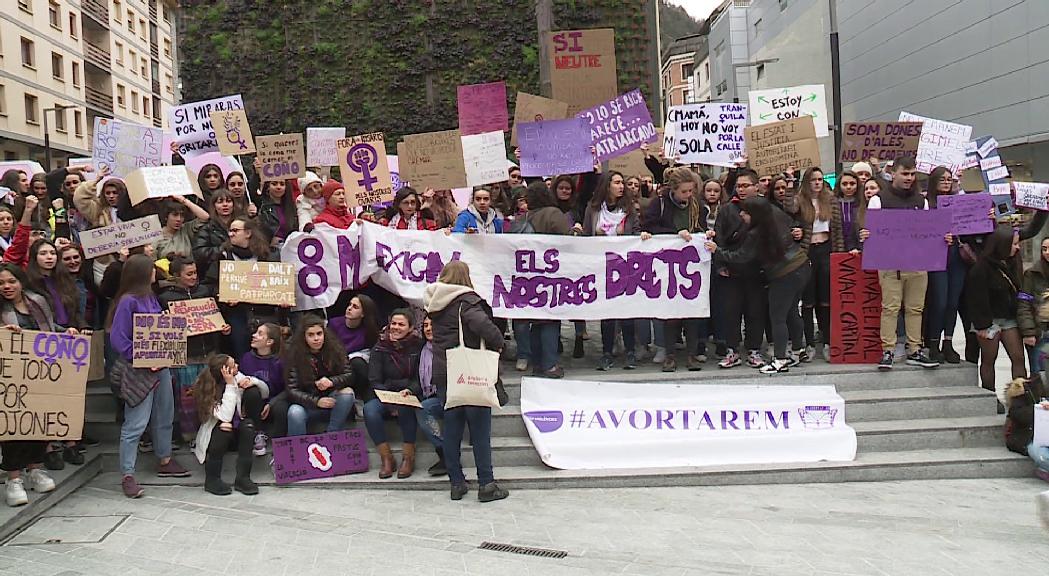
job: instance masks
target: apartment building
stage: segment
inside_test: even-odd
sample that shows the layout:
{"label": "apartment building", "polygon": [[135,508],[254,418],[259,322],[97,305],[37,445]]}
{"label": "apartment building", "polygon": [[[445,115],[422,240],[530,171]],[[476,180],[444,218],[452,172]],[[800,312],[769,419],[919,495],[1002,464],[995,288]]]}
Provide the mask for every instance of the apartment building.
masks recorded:
{"label": "apartment building", "polygon": [[176,0],[4,0],[0,2],[0,160],[34,160],[44,164],[44,128],[49,133],[53,167],[65,164],[70,157],[89,156],[95,117],[111,118],[164,128],[170,107],[176,100],[178,86],[175,21]]}

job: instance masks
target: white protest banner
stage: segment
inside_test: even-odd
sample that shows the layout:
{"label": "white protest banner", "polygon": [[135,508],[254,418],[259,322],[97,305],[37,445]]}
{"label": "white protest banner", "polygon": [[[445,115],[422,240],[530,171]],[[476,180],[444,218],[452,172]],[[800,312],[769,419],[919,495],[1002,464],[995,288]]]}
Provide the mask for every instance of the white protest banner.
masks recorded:
{"label": "white protest banner", "polygon": [[123,178],[138,168],[160,166],[163,135],[163,131],[159,129],[100,117],[95,118],[92,146],[93,159],[97,167],[109,166],[111,177]]}
{"label": "white protest banner", "polygon": [[124,248],[130,248],[150,244],[162,237],[163,233],[159,218],[155,213],[151,215],[103,227],[90,229],[80,233],[80,239],[85,258],[90,259],[107,254],[118,252]]}
{"label": "white protest banner", "polygon": [[996,139],[992,137],[990,137],[985,141],[975,150],[981,158],[985,158],[998,148],[999,145]]}
{"label": "white protest banner", "polygon": [[845,402],[832,386],[807,386],[799,385],[765,386],[739,384],[725,385],[689,385],[563,381],[526,377],[521,382],[521,413],[532,442],[545,465],[560,469],[611,469],[681,467],[833,461],[845,462],[854,460],[857,448],[856,432],[845,423]]}
{"label": "white protest banner", "polygon": [[334,166],[339,165],[337,150],[337,140],[345,138],[346,129],[342,127],[306,127],[306,166],[311,167]]}
{"label": "white protest banner", "polygon": [[1042,183],[1014,182],[1013,187],[1015,191],[1015,206],[1031,208],[1043,211],[1049,211],[1049,184]]}
{"label": "white protest banner", "polygon": [[125,180],[126,185],[132,204],[136,205],[149,198],[162,198],[179,195],[183,196],[194,195],[203,198],[196,176],[191,175],[187,166],[165,166],[141,168],[131,173]]}
{"label": "white protest banner", "polygon": [[825,85],[805,85],[764,90],[753,90],[749,92],[751,122],[753,126],[807,116],[812,116],[817,137],[827,137],[829,133],[829,117],[827,111]]}
{"label": "white protest banner", "polygon": [[709,317],[710,255],[698,237],[689,244],[676,236],[657,236],[643,242],[639,237],[560,237],[540,235],[446,235],[441,232],[393,230],[367,222],[343,231],[319,225],[312,234],[293,233],[282,248],[282,260],[296,269],[297,309],[314,309],[335,301],[339,293],[368,279],[419,306],[426,285],[435,281],[445,263],[457,258],[471,265],[472,279],[478,293],[492,306],[496,316],[506,318],[594,320],[627,317],[643,309],[648,318]]}
{"label": "white protest banner", "polygon": [[916,158],[917,170],[922,173],[928,174],[938,166],[946,166],[955,174],[959,173],[966,161],[966,151],[972,132],[972,127],[965,125],[919,116],[902,110],[899,116],[899,122],[923,122],[922,131]]}
{"label": "white protest banner", "polygon": [[1034,431],[1033,442],[1036,446],[1045,447],[1049,447],[1049,410],[1042,409],[1039,405],[1034,408]]}
{"label": "white protest banner", "polygon": [[175,142],[179,144],[179,154],[186,158],[207,152],[219,151],[215,130],[212,124],[211,115],[212,111],[243,110],[244,106],[242,98],[239,94],[203,101],[188,103],[172,107],[169,116],[169,124],[175,133]]}
{"label": "white protest banner", "polygon": [[[664,139],[665,155],[685,164],[704,164],[722,166],[732,166],[738,161],[742,160],[745,152],[744,131],[747,126],[748,107],[743,104],[707,103],[705,104],[691,104],[671,107],[668,114]],[[673,146],[667,155],[666,142],[669,136],[673,136]]]}
{"label": "white protest banner", "polygon": [[463,154],[466,172],[467,186],[473,187],[507,180],[508,174],[506,164],[507,156],[503,131],[492,132],[463,136],[461,137]]}
{"label": "white protest banner", "polygon": [[664,126],[663,131],[662,146],[663,156],[668,159],[675,159],[677,151],[676,141],[677,131],[677,124],[668,122]]}
{"label": "white protest banner", "polygon": [[81,438],[85,409],[85,394],[91,359],[91,338],[87,336],[25,330],[18,332],[0,329],[0,379],[5,389],[4,402],[0,409],[0,441],[21,440],[76,440]]}

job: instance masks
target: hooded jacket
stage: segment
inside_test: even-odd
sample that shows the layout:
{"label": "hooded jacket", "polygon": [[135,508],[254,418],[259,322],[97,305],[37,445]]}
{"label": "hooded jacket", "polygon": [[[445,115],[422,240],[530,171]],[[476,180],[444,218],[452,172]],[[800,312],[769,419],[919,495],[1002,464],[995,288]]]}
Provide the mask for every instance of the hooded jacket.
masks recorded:
{"label": "hooded jacket", "polygon": [[311,226],[317,216],[324,210],[326,203],[323,197],[314,199],[310,199],[303,194],[296,199],[295,203],[298,223],[300,230],[306,230],[307,226]]}
{"label": "hooded jacket", "polygon": [[483,339],[488,350],[500,351],[504,345],[502,331],[493,323],[490,306],[470,287],[437,282],[427,286],[424,293],[425,309],[431,318],[433,333],[433,342],[432,384],[437,387],[439,396],[444,399],[447,388],[447,350],[460,346],[459,333],[459,318],[462,317],[463,338],[467,347],[478,349]]}
{"label": "hooded jacket", "polygon": [[491,207],[487,213],[487,218],[482,218],[480,214],[475,207],[471,205],[465,210],[461,211],[456,219],[452,232],[461,233],[465,233],[471,228],[480,233],[502,233],[504,230],[504,216],[497,210]]}
{"label": "hooded jacket", "polygon": [[1049,264],[1044,259],[1040,258],[1031,268],[1024,272],[1017,304],[1017,319],[1022,337],[1040,337],[1042,331],[1049,329],[1049,317],[1040,312],[1049,302]]}

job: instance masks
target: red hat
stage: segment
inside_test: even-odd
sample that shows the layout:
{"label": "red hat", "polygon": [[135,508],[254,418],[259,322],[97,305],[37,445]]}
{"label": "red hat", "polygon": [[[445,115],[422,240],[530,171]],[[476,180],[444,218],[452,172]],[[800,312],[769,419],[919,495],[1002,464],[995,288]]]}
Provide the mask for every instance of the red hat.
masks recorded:
{"label": "red hat", "polygon": [[322,195],[326,202],[331,199],[330,198],[335,191],[340,189],[344,189],[344,186],[338,181],[334,179],[329,179],[323,186],[322,191]]}

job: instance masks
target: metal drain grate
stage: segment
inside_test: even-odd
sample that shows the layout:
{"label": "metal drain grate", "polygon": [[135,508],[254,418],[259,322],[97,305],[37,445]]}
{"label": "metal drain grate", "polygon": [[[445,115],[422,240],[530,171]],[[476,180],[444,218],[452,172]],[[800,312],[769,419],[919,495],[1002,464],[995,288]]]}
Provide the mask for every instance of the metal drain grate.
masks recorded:
{"label": "metal drain grate", "polygon": [[503,552],[546,558],[553,558],[557,559],[564,558],[569,554],[566,551],[529,547],[489,542],[483,542],[478,548],[484,550]]}

